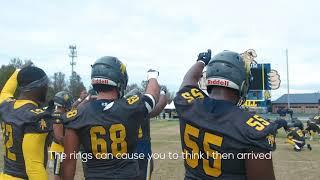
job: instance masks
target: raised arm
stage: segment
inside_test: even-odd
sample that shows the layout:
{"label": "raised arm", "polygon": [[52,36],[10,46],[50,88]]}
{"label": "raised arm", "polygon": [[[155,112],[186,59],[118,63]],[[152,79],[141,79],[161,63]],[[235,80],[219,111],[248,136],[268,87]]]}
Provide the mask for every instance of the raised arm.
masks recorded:
{"label": "raised arm", "polygon": [[198,83],[202,75],[203,70],[204,68],[209,62],[211,58],[211,51],[209,48],[207,52],[200,53],[198,56],[197,62],[190,68],[184,77],[183,81],[180,87],[180,89],[184,87],[185,86],[191,85],[192,86],[198,86]]}
{"label": "raised arm", "polygon": [[14,94],[17,88],[17,77],[19,70],[16,70],[7,81],[2,90],[0,96],[0,104],[5,100],[14,96]]}
{"label": "raised arm", "polygon": [[160,93],[160,88],[157,80],[159,75],[159,72],[154,70],[149,70],[147,75],[148,83],[146,90],[146,94],[147,94],[151,95],[154,99],[155,100],[154,105],[156,105],[159,99]]}
{"label": "raised arm", "polygon": [[156,105],[156,106],[153,110],[149,115],[150,119],[151,118],[158,116],[160,114],[167,104],[167,97],[165,92],[163,91],[161,91],[159,101]]}

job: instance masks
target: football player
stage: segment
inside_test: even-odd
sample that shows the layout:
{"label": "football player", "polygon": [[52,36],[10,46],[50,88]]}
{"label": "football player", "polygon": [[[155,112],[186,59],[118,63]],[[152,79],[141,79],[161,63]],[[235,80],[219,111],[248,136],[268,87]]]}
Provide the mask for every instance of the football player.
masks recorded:
{"label": "football player", "polygon": [[54,164],[54,180],[60,180],[61,178],[60,174],[61,168],[62,156],[63,158],[62,154],[64,151],[63,143],[64,133],[64,128],[62,123],[61,122],[61,115],[62,115],[68,111],[71,110],[72,102],[72,97],[68,92],[64,91],[59,91],[61,92],[56,93],[53,99],[55,108],[55,113],[54,111],[53,115],[55,118],[55,124],[53,124],[53,130],[54,136],[53,141],[51,145],[50,151],[49,151],[52,158],[53,158]]}
{"label": "football player", "polygon": [[[180,123],[180,132],[186,172],[185,173],[185,179],[201,179],[256,180],[275,180],[272,158],[255,158],[247,156],[242,156],[249,152],[254,155],[265,155],[273,150],[274,136],[277,128],[276,124],[269,122],[257,115],[251,115],[238,107],[244,102],[248,90],[250,75],[250,64],[245,64],[240,54],[230,51],[224,51],[216,55],[211,60],[211,52],[209,49],[208,52],[199,54],[197,61],[189,70],[184,77],[181,87],[174,100]],[[198,86],[198,82],[206,65],[206,78],[208,97]]]}
{"label": "football player", "polygon": [[76,168],[76,161],[74,153],[79,151],[79,146],[82,145],[86,156],[85,169],[84,175],[87,180],[118,179],[136,179],[139,175],[139,166],[136,157],[132,157],[136,150],[139,126],[153,110],[159,98],[160,90],[157,80],[159,73],[153,70],[148,71],[148,85],[145,94],[141,96],[135,95],[127,99],[122,98],[127,85],[128,79],[126,67],[118,58],[107,56],[99,59],[92,65],[91,77],[93,89],[98,93],[97,98],[84,104],[79,108],[66,113],[64,146],[67,157],[63,162],[63,180],[73,180]]}
{"label": "football player", "polygon": [[320,135],[320,126],[315,123],[315,122],[308,120],[307,123],[307,128],[305,129],[305,133],[309,135],[310,137],[310,141],[312,141],[316,133]]}
{"label": "football player", "polygon": [[[305,137],[303,131],[298,127],[290,127],[287,132],[288,132],[287,135],[286,143],[291,144],[293,147],[296,152],[297,150],[297,152],[302,150],[306,143],[305,142]],[[309,143],[307,146],[309,150],[312,150],[311,146]]]}
{"label": "football player", "polygon": [[[138,159],[139,163],[139,167],[140,171],[138,180],[147,180],[151,179],[151,175],[153,170],[153,160],[151,155],[152,153],[151,146],[150,125],[150,118],[153,118],[159,115],[163,110],[167,104],[167,99],[166,92],[167,90],[163,87],[161,87],[160,98],[159,96],[159,101],[156,105],[153,111],[152,111],[144,122],[144,124],[141,124],[139,129],[138,140],[137,149],[137,153],[141,153],[144,154],[144,158]],[[139,93],[140,92],[135,89],[127,93],[126,97],[128,97],[139,94]]]}
{"label": "football player", "polygon": [[[52,128],[52,125],[49,120],[52,117],[43,110],[39,108],[45,101],[48,84],[48,78],[45,72],[37,67],[29,66],[20,70],[15,71],[5,85],[1,93],[0,99],[1,129],[2,127],[4,146],[4,168],[3,172],[0,176],[0,179],[10,180],[13,179],[45,180],[49,178],[46,171],[46,164],[48,152],[47,147],[49,143],[49,132]],[[18,98],[14,100],[13,95],[18,85],[21,93]]]}
{"label": "football player", "polygon": [[311,120],[317,124],[320,125],[320,115],[318,114],[317,114],[313,117],[309,119]]}

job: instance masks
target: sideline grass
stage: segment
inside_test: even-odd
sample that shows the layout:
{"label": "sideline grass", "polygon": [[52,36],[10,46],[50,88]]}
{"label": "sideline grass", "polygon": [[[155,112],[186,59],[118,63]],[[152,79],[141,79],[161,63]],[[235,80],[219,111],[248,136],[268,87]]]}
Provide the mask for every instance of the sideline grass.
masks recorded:
{"label": "sideline grass", "polygon": [[[308,141],[313,147],[313,151],[306,150],[306,149],[301,152],[294,152],[291,146],[285,143],[285,131],[280,130],[277,136],[277,150],[273,154],[274,167],[277,180],[312,180],[319,179],[320,175],[320,149],[319,136],[314,141],[310,142]],[[151,126],[152,148],[154,153],[168,154],[170,152],[174,153],[177,152],[181,152],[181,148],[179,132],[179,125],[178,121],[152,120],[151,122]],[[184,169],[183,162],[180,158],[177,160],[167,159],[163,160],[154,160],[154,169],[152,179],[155,180],[182,180],[184,176]],[[79,180],[84,179],[81,164],[79,160],[75,179]],[[0,159],[0,165],[1,171],[3,166],[3,158]],[[48,169],[50,175],[50,179],[53,179],[52,173],[52,169]],[[3,153],[1,147],[0,152],[0,156],[2,157]]]}

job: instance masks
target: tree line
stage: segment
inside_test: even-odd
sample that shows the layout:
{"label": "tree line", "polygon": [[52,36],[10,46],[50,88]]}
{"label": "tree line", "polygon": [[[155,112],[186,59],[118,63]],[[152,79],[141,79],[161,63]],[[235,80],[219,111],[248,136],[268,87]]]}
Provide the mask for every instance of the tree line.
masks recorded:
{"label": "tree line", "polygon": [[[70,76],[68,80],[66,80],[66,76],[67,75],[62,72],[56,72],[52,75],[48,75],[49,79],[49,83],[47,96],[47,100],[51,100],[57,92],[62,91],[67,91],[75,98],[73,99],[78,99],[82,91],[86,90],[86,88],[83,83],[81,79],[81,77],[77,72],[73,72],[73,76]],[[5,65],[1,65],[0,70],[0,92],[6,82],[10,77],[15,70],[15,69],[19,69],[23,67],[27,64],[29,64],[33,62],[29,59],[27,59],[23,60],[19,58],[14,58],[10,60],[9,64]],[[142,81],[140,85],[136,83],[129,84],[126,89],[125,94],[129,92],[134,89],[138,89],[143,94],[145,90],[147,85],[147,81]],[[175,94],[174,92],[170,92],[168,88],[164,85],[161,85],[162,89],[166,90],[167,93],[168,103],[171,103],[173,99]],[[15,98],[18,93],[20,89],[18,89],[15,95]]]}
{"label": "tree line", "polygon": [[[68,91],[74,98],[75,99],[79,98],[80,93],[84,90],[86,90],[86,88],[83,83],[81,79],[80,75],[75,72],[74,71],[73,76],[70,76],[68,82],[66,79],[66,75],[62,72],[56,72],[52,75],[48,75],[49,79],[49,83],[47,97],[48,100],[51,100],[57,92],[62,91]],[[27,64],[29,64],[33,62],[29,59],[22,60],[19,58],[14,58],[10,60],[9,64],[5,65],[1,65],[0,70],[0,92],[6,82],[10,77],[15,70],[15,69],[19,69],[23,67]],[[15,94],[15,98],[18,93],[19,88]]]}

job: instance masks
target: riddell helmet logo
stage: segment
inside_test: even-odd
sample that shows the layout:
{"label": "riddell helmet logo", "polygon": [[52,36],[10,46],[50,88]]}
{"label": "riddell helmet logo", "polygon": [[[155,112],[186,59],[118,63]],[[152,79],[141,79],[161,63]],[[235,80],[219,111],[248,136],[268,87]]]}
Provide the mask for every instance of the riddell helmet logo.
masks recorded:
{"label": "riddell helmet logo", "polygon": [[92,84],[108,84],[108,80],[107,79],[95,78],[96,79],[92,79]]}
{"label": "riddell helmet logo", "polygon": [[211,80],[209,79],[207,83],[209,84],[207,85],[213,85],[222,86],[229,87],[229,81],[225,80],[217,79]]}

